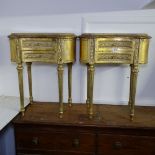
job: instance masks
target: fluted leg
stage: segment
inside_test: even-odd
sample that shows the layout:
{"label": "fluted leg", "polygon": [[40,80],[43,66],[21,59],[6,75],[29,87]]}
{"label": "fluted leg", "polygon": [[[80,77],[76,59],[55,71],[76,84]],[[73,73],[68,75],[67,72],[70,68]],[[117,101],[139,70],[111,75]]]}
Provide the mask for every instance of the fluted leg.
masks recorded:
{"label": "fluted leg", "polygon": [[17,66],[18,76],[19,82],[19,86],[20,100],[20,110],[23,116],[24,116],[24,110],[25,112],[24,103],[24,95],[23,82],[23,68],[22,63],[19,63]]}
{"label": "fluted leg", "polygon": [[[128,105],[131,110],[131,95],[132,87],[133,83],[132,85],[133,78],[132,74],[133,76],[132,71],[132,69],[130,69],[130,86],[129,93],[129,98]],[[130,65],[130,68],[131,68],[132,65]]]}
{"label": "fluted leg", "polygon": [[64,68],[63,70],[63,64],[58,64],[58,69],[57,67],[58,73],[58,79],[59,93],[59,117],[62,118],[63,116],[63,72]]}
{"label": "fluted leg", "polygon": [[32,89],[32,78],[31,67],[32,63],[30,62],[25,63],[27,64],[28,80],[29,90],[29,98],[31,105],[33,102]]}
{"label": "fluted leg", "polygon": [[71,108],[72,104],[72,63],[69,63],[68,66],[68,104]]}
{"label": "fluted leg", "polygon": [[94,78],[94,73],[95,69],[93,64],[90,64],[89,67],[89,118],[92,118],[93,116],[93,92]]}
{"label": "fluted leg", "polygon": [[89,80],[90,82],[89,77],[89,65],[87,63],[87,98],[86,102],[88,109],[90,105],[89,104],[90,100],[89,102],[89,82],[90,84]]}
{"label": "fluted leg", "polygon": [[134,114],[135,101],[136,91],[137,80],[138,72],[139,70],[138,65],[133,65],[135,64],[131,65],[131,77],[130,92],[130,100],[129,98],[130,106],[130,119],[133,120]]}

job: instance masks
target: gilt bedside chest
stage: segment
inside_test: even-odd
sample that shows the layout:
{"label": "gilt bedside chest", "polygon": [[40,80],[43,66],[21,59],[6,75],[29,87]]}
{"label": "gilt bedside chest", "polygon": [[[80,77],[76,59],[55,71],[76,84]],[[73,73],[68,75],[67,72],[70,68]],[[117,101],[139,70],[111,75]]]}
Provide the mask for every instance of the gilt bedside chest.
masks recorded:
{"label": "gilt bedside chest", "polygon": [[130,93],[129,97],[130,115],[131,120],[133,119],[134,113],[135,98],[136,92],[136,88],[137,76],[139,69],[139,64],[143,64],[147,63],[148,59],[148,52],[149,40],[151,37],[146,34],[102,34],[89,33],[85,34],[80,35],[80,61],[83,63],[87,64],[87,99],[86,101],[88,105],[89,109],[89,114],[90,118],[92,117],[93,113],[93,90],[94,72],[95,68],[94,65],[99,64],[130,64],[131,69],[130,82]]}
{"label": "gilt bedside chest", "polygon": [[17,66],[19,81],[20,101],[21,111],[24,115],[24,101],[23,80],[23,67],[22,63],[26,63],[27,64],[28,76],[29,85],[30,103],[34,102],[33,101],[32,92],[32,83],[31,70],[31,66],[32,62],[42,62],[49,63],[58,64],[57,71],[58,69],[58,73],[59,95],[59,105],[60,103],[59,111],[60,117],[62,117],[63,111],[63,66],[64,64],[68,64],[68,95],[69,93],[68,102],[70,106],[72,102],[71,93],[71,88],[72,68],[72,64],[75,60],[75,50],[76,38],[74,34],[56,33],[24,33],[12,33],[9,37],[10,41],[11,53],[11,61],[17,63]]}

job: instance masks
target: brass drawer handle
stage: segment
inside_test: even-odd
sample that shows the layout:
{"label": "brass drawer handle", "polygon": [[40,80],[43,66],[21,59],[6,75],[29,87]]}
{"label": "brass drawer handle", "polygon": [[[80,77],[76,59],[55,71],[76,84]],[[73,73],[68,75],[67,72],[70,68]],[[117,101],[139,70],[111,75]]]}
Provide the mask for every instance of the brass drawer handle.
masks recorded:
{"label": "brass drawer handle", "polygon": [[38,137],[33,137],[32,140],[32,144],[37,145],[38,145],[39,139],[38,141]]}
{"label": "brass drawer handle", "polygon": [[122,143],[118,141],[114,143],[113,146],[114,149],[121,149],[122,147]]}
{"label": "brass drawer handle", "polygon": [[73,139],[72,144],[73,147],[78,148],[80,145],[80,140],[78,138],[74,138],[76,139]]}

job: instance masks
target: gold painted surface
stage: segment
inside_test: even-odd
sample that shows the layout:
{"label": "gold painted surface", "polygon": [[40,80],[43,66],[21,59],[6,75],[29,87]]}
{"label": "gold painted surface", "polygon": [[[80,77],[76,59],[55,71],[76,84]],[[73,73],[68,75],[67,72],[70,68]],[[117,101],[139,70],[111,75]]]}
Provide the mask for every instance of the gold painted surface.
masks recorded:
{"label": "gold painted surface", "polygon": [[21,37],[20,42],[21,40],[21,46],[23,51],[37,50],[41,51],[39,50],[47,51],[45,50],[50,51],[50,50],[52,51],[57,49],[57,40],[52,38],[26,38],[22,39]]}
{"label": "gold painted surface", "polygon": [[144,64],[148,63],[148,55],[149,41],[148,39],[141,39],[140,41],[139,54],[139,62],[140,64]]}
{"label": "gold painted surface", "polygon": [[134,45],[134,41],[133,41],[130,39],[112,38],[97,38],[95,41],[95,63],[120,63],[129,64],[133,62],[133,57]]}
{"label": "gold painted surface", "polygon": [[94,38],[118,38],[133,39],[150,39],[151,37],[144,33],[137,33],[133,34],[129,33],[85,33],[81,35],[80,38],[89,38],[87,39]]}
{"label": "gold painted surface", "polygon": [[88,39],[86,38],[81,38],[80,41],[80,61],[84,63],[87,63],[89,60],[89,56],[88,43]]}
{"label": "gold painted surface", "polygon": [[31,104],[33,103],[33,99],[32,90],[32,76],[31,67],[32,63],[30,62],[28,62],[26,63],[27,67],[28,80],[29,90],[29,100]]}
{"label": "gold painted surface", "polygon": [[88,110],[89,118],[93,118],[93,89],[95,64],[130,64],[131,68],[130,80],[129,101],[128,103],[130,108],[130,119],[133,120],[134,114],[135,99],[136,93],[137,78],[139,69],[139,64],[142,64],[147,63],[148,59],[148,55],[149,39],[152,38],[145,34],[95,34],[91,33],[93,34],[82,34],[80,37],[80,61],[87,64],[87,98],[86,102],[88,106]]}
{"label": "gold painted surface", "polygon": [[65,63],[67,63],[74,62],[76,57],[76,52],[75,54],[76,48],[76,39],[75,38],[73,39],[68,39],[66,40],[65,38],[64,43],[65,41],[64,46],[64,51],[62,55],[62,57]]}
{"label": "gold painted surface", "polygon": [[17,60],[17,53],[16,44],[16,40],[14,39],[10,39],[10,44],[11,56],[11,60],[12,62],[16,62]]}
{"label": "gold painted surface", "polygon": [[75,60],[75,55],[76,37],[74,34],[60,33],[43,34],[37,33],[38,34],[32,33],[14,33],[9,36],[10,42],[11,57],[11,61],[17,63],[17,66],[19,81],[20,105],[21,111],[24,115],[25,108],[24,110],[24,97],[23,76],[23,70],[22,63],[26,63],[27,65],[28,77],[29,91],[29,95],[30,103],[33,103],[32,88],[32,79],[31,66],[32,62],[40,62],[53,63],[58,64],[58,76],[59,96],[59,106],[60,104],[59,112],[60,118],[63,117],[63,64],[68,63],[69,68],[68,79],[68,86],[69,84],[68,90],[69,94],[68,95],[68,101],[71,106],[72,100],[72,92],[71,94],[72,88],[72,64]]}
{"label": "gold painted surface", "polygon": [[72,71],[72,63],[68,63],[68,104],[71,108],[72,104],[72,73],[71,75]]}
{"label": "gold painted surface", "polygon": [[[133,60],[135,49],[135,40],[138,39],[140,40],[139,47],[139,63],[147,63],[148,55],[148,49],[149,41],[150,37],[148,35],[144,34],[84,34],[80,36],[80,61],[83,63],[90,63],[91,60],[89,59],[94,59],[94,63],[97,64],[103,63],[124,64],[133,64]],[[90,54],[93,52],[90,52],[89,48],[94,48],[93,54],[94,52],[94,57],[92,58],[90,58]],[[94,47],[90,47],[89,42],[91,41],[89,40],[94,40]]]}
{"label": "gold painted surface", "polygon": [[17,62],[16,40],[18,40],[20,48],[21,56],[21,58],[20,58],[22,62],[41,62],[54,63],[58,63],[59,60],[58,55],[59,50],[61,50],[61,54],[59,54],[59,57],[61,57],[63,63],[65,63],[74,62],[75,60],[75,35],[71,34],[62,34],[64,33],[56,34],[58,33],[50,34],[37,34],[31,33],[33,34],[26,34],[18,33],[16,34],[12,34],[9,36],[10,40],[11,57],[11,61],[16,62]]}

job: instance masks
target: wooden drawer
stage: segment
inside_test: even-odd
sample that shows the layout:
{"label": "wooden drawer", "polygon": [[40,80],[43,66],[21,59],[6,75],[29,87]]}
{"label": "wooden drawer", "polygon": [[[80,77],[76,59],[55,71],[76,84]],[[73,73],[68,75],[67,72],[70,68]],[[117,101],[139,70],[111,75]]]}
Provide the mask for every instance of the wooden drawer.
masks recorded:
{"label": "wooden drawer", "polygon": [[40,62],[55,63],[59,63],[60,60],[64,63],[70,63],[75,61],[75,51],[76,41],[76,37],[74,34],[60,33],[34,33],[14,33],[9,36],[10,40],[11,57],[11,61],[19,63],[20,62]]}
{"label": "wooden drawer", "polygon": [[34,150],[36,151],[32,150],[25,150],[27,151],[23,150],[19,153],[16,154],[19,155],[96,155],[93,153],[91,153],[85,152],[86,153],[82,152],[74,152],[60,151],[46,151]]}
{"label": "wooden drawer", "polygon": [[21,44],[22,56],[22,60],[25,62],[46,62],[57,63],[57,52],[58,50],[57,39],[47,38],[25,38],[20,40]]}
{"label": "wooden drawer", "polygon": [[139,155],[137,154],[144,155],[154,155],[155,153],[155,137],[141,136],[123,135],[118,135],[104,134],[100,134],[98,138],[98,149],[99,155],[125,155],[123,154],[132,155]]}
{"label": "wooden drawer", "polygon": [[55,51],[32,51],[34,52],[29,51],[25,51],[23,52],[22,53],[22,60],[25,62],[44,62],[57,63],[58,59],[57,61],[57,52]]}
{"label": "wooden drawer", "polygon": [[119,63],[132,64],[133,62],[133,54],[131,53],[96,53],[95,58],[95,62],[98,63]]}
{"label": "wooden drawer", "polygon": [[133,62],[133,58],[135,42],[130,39],[125,39],[121,40],[119,39],[115,39],[109,38],[111,39],[103,38],[97,38],[95,44],[95,62],[98,63],[123,63],[132,64]]}
{"label": "wooden drawer", "polygon": [[22,128],[20,127],[16,127],[15,129],[16,143],[17,153],[25,153],[25,152],[29,153],[34,152],[32,153],[43,152],[49,152],[50,155],[51,151],[54,155],[54,151],[65,152],[63,153],[68,152],[67,154],[72,153],[79,154],[77,153],[83,152],[83,154],[91,154],[94,152],[95,148],[95,135],[91,133],[87,132],[75,131],[75,130],[71,132],[68,129],[68,133],[66,130],[57,130],[53,128],[36,128],[26,127]]}
{"label": "wooden drawer", "polygon": [[57,39],[47,38],[27,38],[25,39],[26,38],[20,40],[21,42],[21,49],[24,51],[28,51],[37,50],[41,51],[40,50],[44,51],[49,50],[53,50],[51,51],[56,50],[57,52]]}

